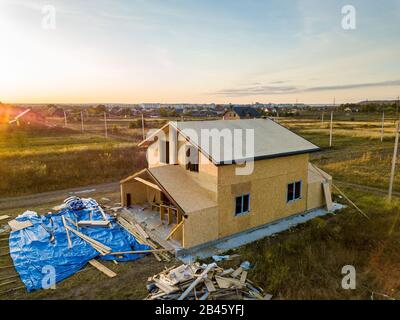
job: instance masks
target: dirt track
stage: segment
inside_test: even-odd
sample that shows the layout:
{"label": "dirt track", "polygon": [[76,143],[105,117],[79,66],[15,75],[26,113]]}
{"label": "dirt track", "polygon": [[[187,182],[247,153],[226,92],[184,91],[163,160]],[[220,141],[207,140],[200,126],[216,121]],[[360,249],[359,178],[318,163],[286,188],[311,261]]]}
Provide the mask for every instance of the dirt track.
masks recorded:
{"label": "dirt track", "polygon": [[119,188],[119,182],[113,182],[111,183],[107,183],[87,186],[83,187],[66,189],[35,194],[23,196],[14,197],[0,198],[0,210],[18,208],[37,205],[57,201],[61,201],[70,196],[75,195],[79,196],[82,195],[89,195],[94,192],[98,193],[101,192],[118,192]]}

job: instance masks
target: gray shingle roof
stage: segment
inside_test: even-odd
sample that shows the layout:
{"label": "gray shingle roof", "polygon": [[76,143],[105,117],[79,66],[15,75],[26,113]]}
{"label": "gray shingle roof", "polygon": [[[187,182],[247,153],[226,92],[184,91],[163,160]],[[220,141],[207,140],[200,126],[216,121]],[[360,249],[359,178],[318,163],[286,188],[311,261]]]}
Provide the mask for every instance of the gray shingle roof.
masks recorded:
{"label": "gray shingle roof", "polygon": [[[244,119],[240,120],[189,121],[177,122],[171,122],[184,137],[188,138],[190,142],[200,148],[205,155],[209,157],[212,162],[218,165],[223,164],[229,164],[253,159],[258,160],[312,152],[320,150],[317,146],[270,119]],[[228,136],[224,140],[221,136]],[[246,140],[246,131],[249,138]],[[255,139],[251,139],[252,135]]]}

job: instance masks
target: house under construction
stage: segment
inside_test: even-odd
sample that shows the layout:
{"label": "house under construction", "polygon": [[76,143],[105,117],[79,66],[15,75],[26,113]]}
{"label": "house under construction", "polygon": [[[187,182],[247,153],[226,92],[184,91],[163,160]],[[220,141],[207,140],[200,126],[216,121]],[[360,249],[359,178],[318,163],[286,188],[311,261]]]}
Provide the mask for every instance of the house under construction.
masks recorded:
{"label": "house under construction", "polygon": [[[241,120],[196,121],[169,122],[140,143],[141,147],[146,147],[149,166],[121,181],[121,201],[123,206],[134,208],[146,223],[149,230],[157,230],[163,241],[169,242],[176,248],[191,248],[215,240],[231,236],[237,233],[259,227],[284,218],[325,206],[331,207],[331,176],[309,163],[309,154],[319,150],[318,147],[270,119],[247,119]],[[247,132],[252,134],[252,139],[238,138],[237,132]],[[246,149],[251,149],[250,155],[246,153]]]}

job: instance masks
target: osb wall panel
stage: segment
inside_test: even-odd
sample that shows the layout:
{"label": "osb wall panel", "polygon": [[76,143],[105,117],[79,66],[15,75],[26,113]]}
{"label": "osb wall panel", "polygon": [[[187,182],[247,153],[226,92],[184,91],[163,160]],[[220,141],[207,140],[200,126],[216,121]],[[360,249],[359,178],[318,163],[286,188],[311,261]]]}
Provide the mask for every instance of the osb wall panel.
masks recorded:
{"label": "osb wall panel", "polygon": [[148,186],[145,186],[142,184],[143,188],[144,186],[145,188],[147,192],[147,202],[151,203],[153,202],[157,203],[161,203],[161,193],[160,191],[155,189]]}
{"label": "osb wall panel", "polygon": [[214,207],[191,213],[184,221],[183,236],[183,247],[188,248],[210,241],[214,240],[218,238],[218,214],[217,207]]}
{"label": "osb wall panel", "polygon": [[[202,187],[206,189],[215,193],[217,192],[217,182],[218,168],[206,157],[200,152],[199,155],[199,172],[192,172],[188,171],[188,174]],[[178,142],[178,163],[185,169],[185,160],[186,156],[185,151],[186,150],[185,145],[192,145],[185,141],[181,141],[181,137]],[[216,195],[215,198],[216,201]]]}
{"label": "osb wall panel", "polygon": [[133,180],[130,181],[122,184],[121,185],[121,202],[123,206],[127,206],[126,199],[126,194],[130,193],[131,194],[131,198],[132,204],[141,204],[146,202],[147,200],[147,187],[146,187],[141,183],[137,181]]}
{"label": "osb wall panel", "polygon": [[307,211],[312,209],[321,207],[325,205],[325,199],[322,185],[322,181],[317,181],[308,184],[307,206]]}
{"label": "osb wall panel", "polygon": [[[219,237],[223,237],[279,219],[298,213],[306,211],[307,205],[307,178],[308,162],[309,156],[306,154],[302,155],[255,161],[254,166],[254,170],[251,175],[243,176],[237,176],[235,173],[235,166],[220,166],[218,176],[219,183],[218,190],[219,226]],[[236,217],[234,213],[235,207],[235,198],[240,192],[249,193],[245,190],[250,190],[250,212]],[[301,199],[288,203],[286,201],[287,183],[303,180],[302,186]]]}

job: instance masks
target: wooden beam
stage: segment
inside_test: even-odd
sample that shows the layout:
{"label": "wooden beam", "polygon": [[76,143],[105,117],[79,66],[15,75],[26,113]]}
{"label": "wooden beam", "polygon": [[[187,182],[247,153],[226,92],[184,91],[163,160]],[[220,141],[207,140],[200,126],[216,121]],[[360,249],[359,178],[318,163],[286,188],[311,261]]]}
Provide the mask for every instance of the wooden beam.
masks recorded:
{"label": "wooden beam", "polygon": [[162,191],[159,186],[151,182],[146,180],[139,177],[136,177],[133,179],[144,184],[157,190],[161,192]]}
{"label": "wooden beam", "polygon": [[89,261],[90,264],[100,271],[107,275],[108,277],[112,278],[116,276],[117,274],[102,264],[98,261],[94,259],[93,259]]}
{"label": "wooden beam", "polygon": [[111,224],[110,223],[109,221],[100,220],[98,221],[94,220],[90,221],[82,220],[78,222],[78,226],[81,227],[91,227],[89,226],[96,227],[107,227]]}
{"label": "wooden beam", "polygon": [[131,181],[129,180],[132,180],[139,175],[142,174],[147,171],[146,167],[145,169],[143,169],[124,179],[120,181],[120,185],[121,184]]}
{"label": "wooden beam", "polygon": [[133,254],[138,254],[149,253],[166,252],[170,252],[175,250],[173,249],[151,249],[149,250],[139,250],[133,251],[117,252],[113,252],[109,253],[112,255],[116,255]]}
{"label": "wooden beam", "polygon": [[181,222],[174,227],[166,238],[165,240],[169,240],[178,229],[183,226],[184,220],[181,221]]}
{"label": "wooden beam", "polygon": [[171,208],[169,207],[168,206],[167,210],[168,218],[167,223],[169,226],[172,222],[172,217]]}
{"label": "wooden beam", "polygon": [[4,220],[10,218],[10,216],[6,215],[1,215],[0,218],[0,220]]}
{"label": "wooden beam", "polygon": [[68,242],[68,247],[71,248],[72,248],[72,242],[70,236],[68,228],[67,230],[67,225],[65,219],[65,217],[63,216],[61,216],[64,227],[65,228]]}
{"label": "wooden beam", "polygon": [[210,271],[217,266],[216,263],[210,263],[206,268],[198,277],[196,280],[192,282],[190,286],[186,289],[178,299],[179,300],[183,300],[197,285],[199,283],[206,277],[207,277],[208,272]]}

